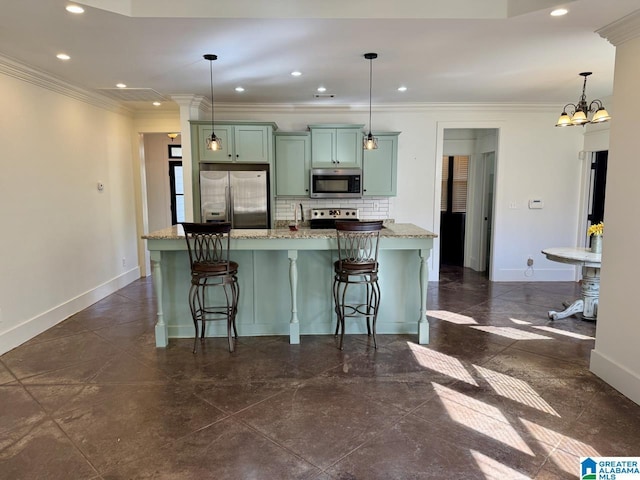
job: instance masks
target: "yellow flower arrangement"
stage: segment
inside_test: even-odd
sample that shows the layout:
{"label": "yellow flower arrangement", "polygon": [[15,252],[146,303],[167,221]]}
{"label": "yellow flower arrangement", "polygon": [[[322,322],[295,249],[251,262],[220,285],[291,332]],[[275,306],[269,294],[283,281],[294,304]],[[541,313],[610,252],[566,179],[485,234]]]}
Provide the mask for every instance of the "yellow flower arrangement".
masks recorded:
{"label": "yellow flower arrangement", "polygon": [[598,236],[602,236],[603,234],[604,226],[603,222],[601,222],[597,224],[594,224],[589,227],[587,232],[589,236],[594,235]]}

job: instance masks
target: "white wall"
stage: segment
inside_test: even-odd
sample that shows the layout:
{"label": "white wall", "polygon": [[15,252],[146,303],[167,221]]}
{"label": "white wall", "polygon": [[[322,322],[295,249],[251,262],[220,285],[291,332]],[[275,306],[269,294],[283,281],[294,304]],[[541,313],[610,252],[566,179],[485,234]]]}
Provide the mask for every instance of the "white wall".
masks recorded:
{"label": "white wall", "polygon": [[[130,132],[132,149],[133,165],[133,179],[136,186],[135,195],[135,209],[138,213],[136,217],[137,241],[137,249],[141,274],[145,276],[151,275],[151,269],[148,251],[146,247],[146,241],[140,238],[144,235],[154,230],[149,228],[149,222],[146,180],[146,160],[144,148],[144,135],[155,133],[180,132],[180,117],[177,111],[161,111],[157,112],[143,112],[134,116],[132,128]],[[190,149],[182,142],[183,153],[188,150],[187,155],[190,155]],[[189,141],[182,134],[179,138],[184,142]],[[154,204],[151,208],[158,208]],[[190,157],[188,161],[190,166]]]}
{"label": "white wall", "polygon": [[171,226],[171,198],[169,180],[169,168],[168,145],[180,145],[181,137],[179,136],[173,141],[164,133],[144,134],[145,181],[147,194],[148,218],[148,228],[150,232],[166,228]]}
{"label": "white wall", "polygon": [[[496,176],[497,180],[492,279],[496,281],[520,281],[573,280],[575,269],[571,266],[547,261],[540,252],[545,247],[575,245],[578,218],[581,162],[577,159],[583,143],[583,129],[555,129],[558,106],[532,106],[423,105],[419,106],[373,108],[373,130],[400,131],[398,154],[398,196],[391,201],[389,216],[399,222],[410,222],[432,231],[439,230],[440,174],[443,145],[442,131],[452,128],[498,128],[499,146]],[[219,121],[248,120],[275,122],[281,131],[300,131],[315,123],[368,123],[367,108],[344,107],[283,107],[262,105],[258,108],[238,107],[216,104],[216,115]],[[437,240],[430,261],[431,280],[438,278],[439,245]],[[536,197],[545,200],[544,210],[529,210],[526,206],[529,199]],[[525,277],[523,268],[529,255],[534,257],[536,268],[532,276]],[[509,203],[515,203],[518,208],[508,209]]]}
{"label": "white wall", "polygon": [[640,98],[637,87],[637,80],[640,76],[640,36],[617,46],[614,82],[614,91],[616,98],[625,100],[616,102],[615,118],[611,121],[607,177],[607,187],[605,209],[605,232],[603,245],[600,293],[595,347],[591,357],[591,370],[628,397],[640,404],[640,356],[638,352],[638,332],[640,328],[636,303],[638,273],[640,262],[636,253],[640,236],[640,223],[636,214],[640,209],[640,198],[637,187],[640,174],[640,137],[637,132],[637,114],[640,109]]}
{"label": "white wall", "polygon": [[[70,94],[61,94],[14,77],[0,67],[0,94],[3,100],[0,128],[2,132],[2,153],[0,157],[0,216],[4,230],[0,238],[1,265],[0,286],[0,354],[7,351],[133,280],[139,276],[136,242],[136,219],[130,133],[132,123],[129,117],[73,98],[74,93],[64,85],[59,87]],[[104,183],[104,191],[98,191],[97,183]]]}

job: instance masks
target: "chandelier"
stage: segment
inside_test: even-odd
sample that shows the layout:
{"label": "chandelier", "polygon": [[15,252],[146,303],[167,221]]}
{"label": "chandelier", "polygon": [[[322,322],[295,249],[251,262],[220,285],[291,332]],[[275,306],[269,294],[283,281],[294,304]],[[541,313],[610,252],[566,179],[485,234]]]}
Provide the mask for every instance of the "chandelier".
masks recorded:
{"label": "chandelier", "polygon": [[[569,103],[564,107],[561,115],[556,123],[556,127],[560,127],[580,125],[584,125],[588,123],[602,123],[610,120],[611,117],[606,110],[601,100],[595,99],[589,103],[587,103],[585,91],[587,79],[593,72],[583,72],[578,75],[585,77],[584,78],[582,94],[577,104]],[[589,120],[588,115],[594,113],[593,117]]]}

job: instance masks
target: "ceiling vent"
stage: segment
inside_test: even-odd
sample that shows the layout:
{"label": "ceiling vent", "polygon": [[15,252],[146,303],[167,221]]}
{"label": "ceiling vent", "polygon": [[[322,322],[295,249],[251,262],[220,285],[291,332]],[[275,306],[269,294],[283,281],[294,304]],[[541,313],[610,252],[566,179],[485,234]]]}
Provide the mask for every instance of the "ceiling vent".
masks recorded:
{"label": "ceiling vent", "polygon": [[335,98],[335,94],[325,93],[317,93],[313,95],[315,96],[313,97],[322,99],[326,98]]}
{"label": "ceiling vent", "polygon": [[163,95],[151,88],[106,88],[102,89],[97,89],[98,92],[113,99],[121,101],[128,101],[151,102],[157,101],[162,102],[167,100]]}

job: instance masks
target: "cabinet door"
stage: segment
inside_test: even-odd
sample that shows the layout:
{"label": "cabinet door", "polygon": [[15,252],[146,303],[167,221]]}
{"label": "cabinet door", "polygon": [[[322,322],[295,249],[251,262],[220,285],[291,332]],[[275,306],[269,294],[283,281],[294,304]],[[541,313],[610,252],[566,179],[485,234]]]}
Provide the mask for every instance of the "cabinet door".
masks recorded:
{"label": "cabinet door", "polygon": [[335,138],[336,140],[336,150],[335,159],[336,163],[339,167],[350,168],[360,168],[362,165],[362,153],[363,149],[362,142],[362,132],[358,129],[337,129]]}
{"label": "cabinet door", "polygon": [[316,168],[327,168],[336,166],[335,159],[336,131],[335,129],[311,129],[311,145],[312,151],[311,155],[312,161],[312,166]]}
{"label": "cabinet door", "polygon": [[269,144],[268,140],[269,130],[267,126],[258,126],[240,125],[234,127],[234,141],[235,149],[233,153],[233,162],[240,162],[263,163],[268,163],[270,158],[269,151]]}
{"label": "cabinet door", "polygon": [[375,150],[365,150],[363,157],[363,175],[364,179],[363,188],[363,196],[395,196],[397,191],[397,149],[398,135],[375,135],[378,139],[378,148]]}
{"label": "cabinet door", "polygon": [[222,145],[221,149],[216,151],[208,150],[206,140],[211,136],[212,130],[211,125],[198,125],[198,151],[199,161],[218,162],[230,162],[232,159],[230,155],[234,147],[232,143],[232,127],[216,125],[214,130],[217,137],[220,138]]}
{"label": "cabinet door", "polygon": [[308,135],[277,135],[275,141],[276,156],[275,160],[276,192],[276,196],[309,196],[310,143]]}

